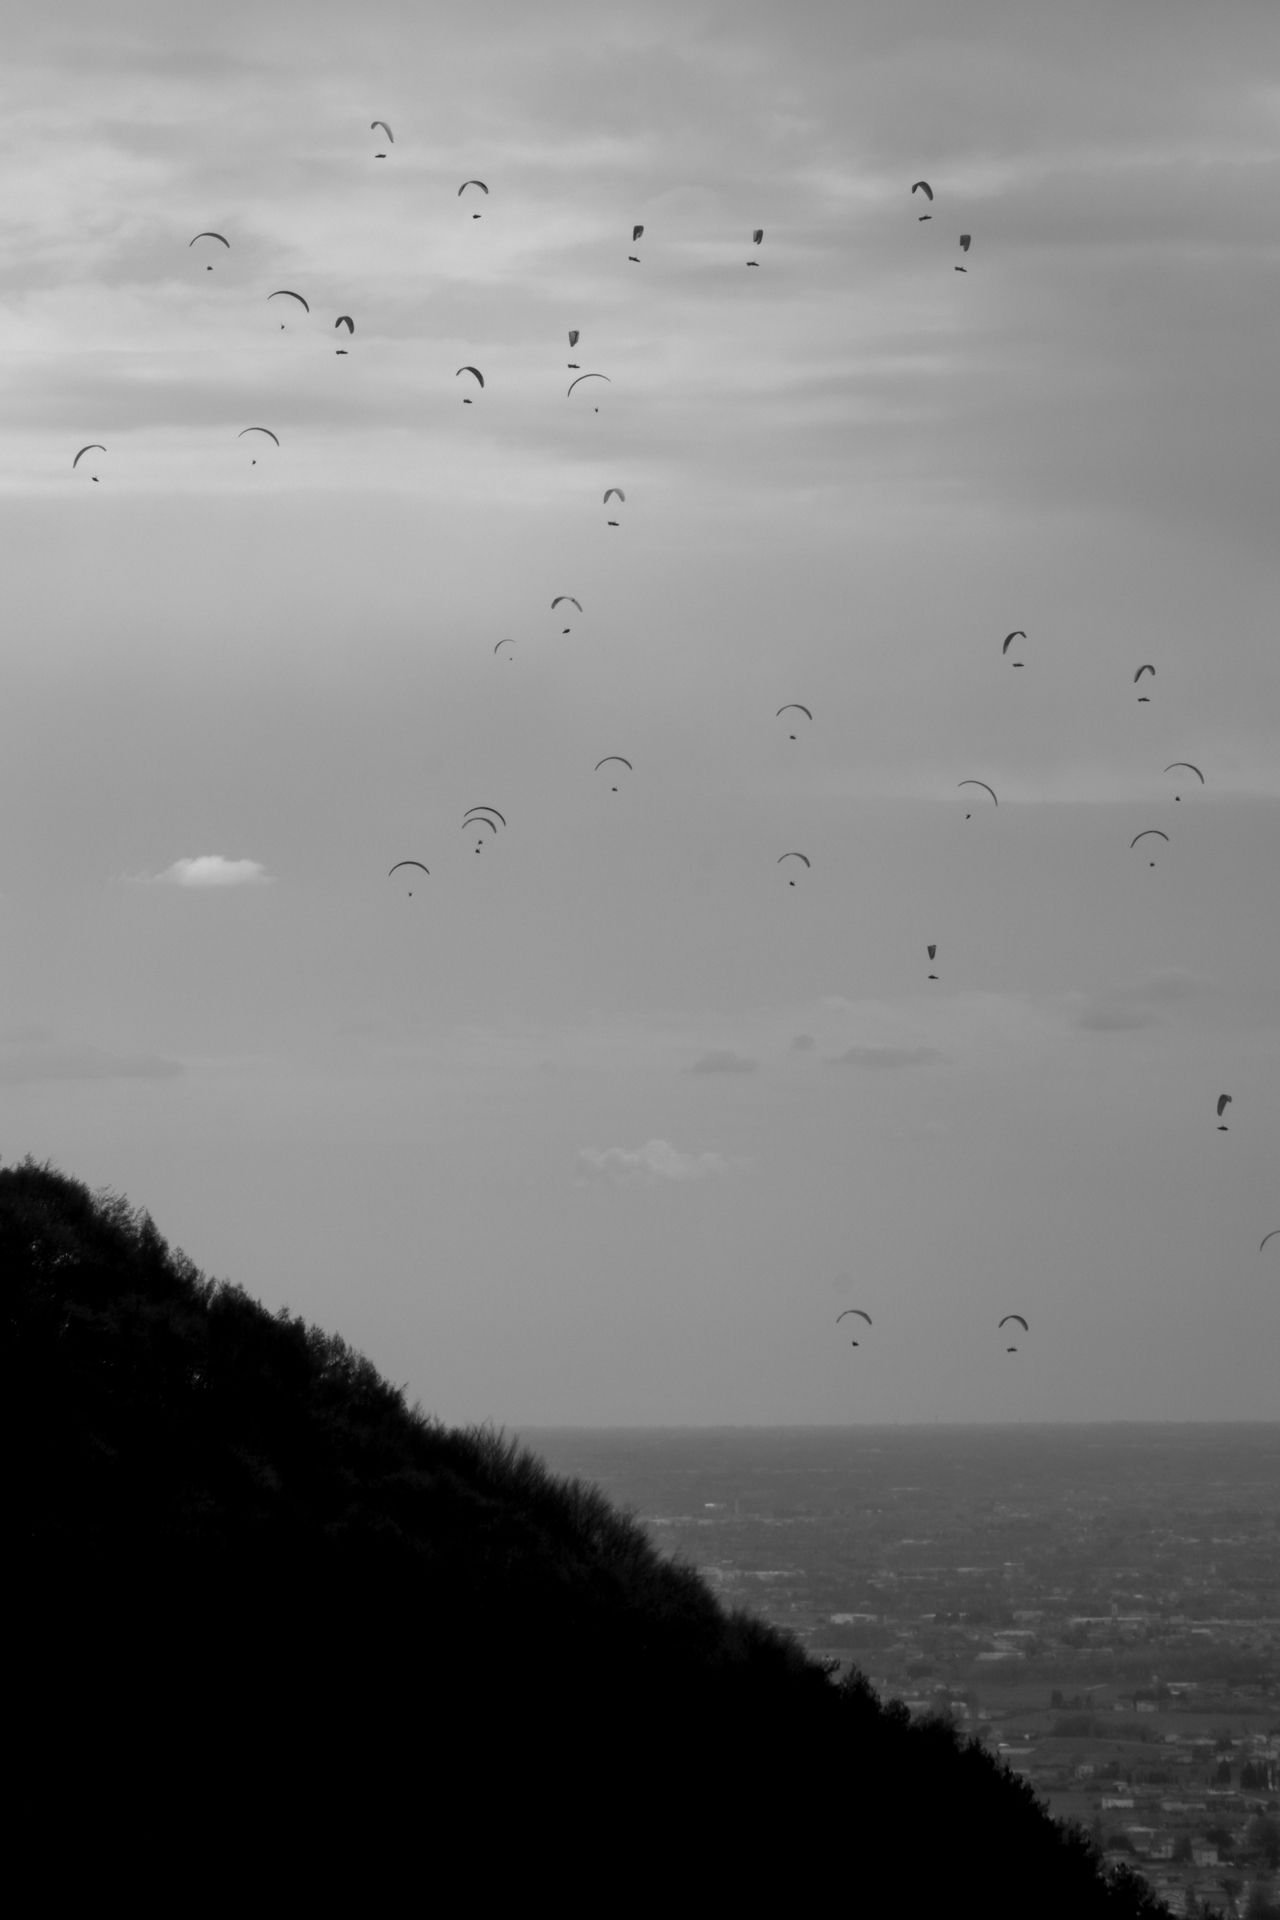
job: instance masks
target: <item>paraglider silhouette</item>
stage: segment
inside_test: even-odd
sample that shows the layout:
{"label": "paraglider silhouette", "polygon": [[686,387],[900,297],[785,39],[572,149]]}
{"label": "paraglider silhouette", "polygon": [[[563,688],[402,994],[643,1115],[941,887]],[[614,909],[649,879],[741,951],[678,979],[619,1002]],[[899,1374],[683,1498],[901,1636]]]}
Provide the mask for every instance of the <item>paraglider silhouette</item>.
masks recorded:
{"label": "paraglider silhouette", "polygon": [[[1192,763],[1171,763],[1163,769],[1166,773],[1179,768],[1184,768],[1196,774],[1202,786],[1206,784],[1202,771]],[[1175,801],[1180,802],[1181,794],[1175,794]]]}
{"label": "paraglider silhouette", "polygon": [[[1145,662],[1136,671],[1133,677],[1133,684],[1137,684],[1143,673],[1150,673],[1154,679],[1155,673],[1154,665]],[[1139,704],[1149,703],[1149,697],[1145,695],[1138,695]]]}
{"label": "paraglider silhouette", "polygon": [[[602,766],[611,762],[616,762],[625,766],[629,770],[633,770],[632,763],[622,756],[612,755],[604,758],[596,764],[594,771],[598,771]],[[615,784],[610,790],[616,793],[618,789]]]}
{"label": "paraglider silhouette", "polygon": [[[385,121],[376,120],[370,124],[370,131],[380,128],[385,132],[389,144],[394,144],[394,137],[389,126]],[[387,157],[386,152],[377,152],[374,157],[378,159],[383,159]]]}
{"label": "paraglider silhouette", "polygon": [[[933,198],[933,190],[927,181],[919,180],[912,185],[911,192],[913,196],[918,191],[923,191],[928,201],[932,204]],[[932,213],[926,213],[916,217],[921,221],[932,220]]]}
{"label": "paraglider silhouette", "polygon": [[[429,871],[422,862],[414,860],[407,860],[396,863],[389,871],[388,877],[392,876],[396,871],[403,867],[416,867],[429,876]],[[412,889],[409,889],[409,897],[412,897]]]}
{"label": "paraglider silhouette", "polygon": [[[958,787],[972,785],[984,788],[991,795],[994,804],[998,807],[998,800],[994,791],[987,783],[974,779],[967,779],[958,783]],[[972,817],[968,811],[965,816],[966,820]]]}
{"label": "paraglider silhouette", "polygon": [[[801,852],[791,851],[779,857],[776,864],[780,864],[788,858],[796,858],[801,860],[808,869],[812,866],[808,857]],[[794,887],[796,883],[794,879],[789,881],[789,885]]]}
{"label": "paraglider silhouette", "polygon": [[[1170,837],[1161,830],[1150,829],[1142,831],[1134,837],[1130,844],[1131,850],[1143,838],[1151,836],[1160,837],[1168,843]],[[1155,863],[1152,859],[1148,865],[1154,867]]]}
{"label": "paraglider silhouette", "polygon": [[[101,443],[90,443],[79,450],[73,460],[72,467],[74,471],[83,455],[87,452],[93,450],[107,451]],[[99,482],[97,474],[91,474],[91,480],[95,483]]]}
{"label": "paraglider silhouette", "polygon": [[[928,958],[931,962],[935,959],[937,948],[936,944],[928,944],[927,949]],[[938,976],[934,973],[930,973],[927,978],[936,982]]]}
{"label": "paraglider silhouette", "polygon": [[[195,235],[189,243],[189,248],[195,245],[198,240],[207,239],[219,241],[230,251],[230,242],[221,234],[211,230],[207,230]],[[206,271],[212,272],[213,268],[211,263],[206,263]]]}
{"label": "paraglider silhouette", "polygon": [[1228,1094],[1223,1094],[1218,1098],[1216,1111],[1220,1123],[1217,1130],[1224,1132],[1229,1130],[1225,1124],[1221,1124],[1221,1119],[1226,1107],[1232,1103],[1232,1096]]}
{"label": "paraglider silhouette", "polygon": [[[811,711],[807,706],[800,703],[788,703],[776,711],[775,718],[780,717],[785,712],[794,710],[802,712],[812,722],[813,716]],[[795,733],[791,733],[788,738],[794,742],[798,737]]]}
{"label": "paraglider silhouette", "polygon": [[[1027,635],[1024,630],[1015,630],[1006,635],[1002,648],[1002,655],[1007,655],[1009,647],[1013,639],[1020,637],[1026,639]],[[1016,660],[1011,663],[1014,667],[1021,667],[1024,662]]]}
{"label": "paraglider silhouette", "polygon": [[[838,1325],[843,1318],[853,1316],[862,1317],[870,1327],[873,1323],[870,1315],[863,1310],[857,1309],[846,1310],[838,1315],[836,1324]],[[856,1348],[860,1344],[857,1340],[853,1340],[849,1343]]]}

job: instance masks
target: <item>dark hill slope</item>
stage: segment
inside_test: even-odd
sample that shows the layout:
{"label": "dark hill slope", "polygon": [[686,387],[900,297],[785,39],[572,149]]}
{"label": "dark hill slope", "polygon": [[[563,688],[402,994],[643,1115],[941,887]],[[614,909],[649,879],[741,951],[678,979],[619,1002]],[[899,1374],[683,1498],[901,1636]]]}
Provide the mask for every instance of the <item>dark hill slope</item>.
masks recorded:
{"label": "dark hill slope", "polygon": [[341,1341],[203,1276],[128,1205],[30,1163],[0,1173],[0,1267],[5,1279],[7,1401],[16,1416],[16,1746],[23,1829],[53,1884],[91,1860],[98,1889],[129,1888],[193,1906],[202,1880],[251,1863],[262,1898],[271,1873],[294,1890],[353,1874],[368,1908],[412,1888],[434,1904],[464,1875],[469,1909],[521,1892],[592,1914],[780,1899],[796,1914],[833,1904],[858,1915],[979,1913],[994,1920],[1116,1920],[1165,1912],[1132,1881],[1106,1883],[1087,1844],[1052,1824],[1022,1784],[942,1729],[913,1727],[858,1685],[837,1688],[781,1634],[721,1607],[693,1572],[660,1559],[639,1526],[494,1433],[450,1431],[422,1416]]}

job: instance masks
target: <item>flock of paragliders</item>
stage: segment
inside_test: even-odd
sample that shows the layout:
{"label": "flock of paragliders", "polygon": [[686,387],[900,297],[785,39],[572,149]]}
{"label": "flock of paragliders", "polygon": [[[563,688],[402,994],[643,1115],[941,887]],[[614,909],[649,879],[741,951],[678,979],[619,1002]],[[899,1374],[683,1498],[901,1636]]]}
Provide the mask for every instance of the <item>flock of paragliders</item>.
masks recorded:
{"label": "flock of paragliders", "polygon": [[[478,854],[484,845],[483,828],[493,837],[507,824],[504,815],[488,805],[468,808],[461,823],[462,830],[476,835],[474,850]],[[591,380],[610,384],[610,376],[594,370],[581,371],[580,362],[568,361],[567,368],[575,374],[565,393],[570,398],[578,387]],[[917,215],[920,222],[933,220],[934,188],[922,179],[911,184],[911,196],[922,194],[930,209]],[[305,296],[293,289],[279,288],[267,295],[267,301],[290,300],[310,316],[311,308]],[[223,233],[204,229],[189,240],[189,249],[207,241],[230,251],[231,243]],[[374,159],[385,160],[395,139],[389,124],[381,120],[370,122],[370,131],[385,133],[387,146],[374,153]],[[1131,852],[1150,837],[1169,844],[1169,834],[1162,829],[1151,827],[1140,830],[1129,843]],[[457,369],[455,378],[469,377],[478,392],[485,390],[484,374],[477,365],[465,364]],[[459,200],[470,192],[489,197],[490,188],[482,179],[469,178],[456,189]],[[599,773],[606,767],[619,766],[633,773],[633,763],[623,755],[609,754],[597,761],[593,771]],[[280,448],[279,436],[269,427],[249,424],[238,432],[237,439],[260,434]],[[800,702],[788,702],[776,710],[775,719],[791,714],[802,715],[812,725],[813,711]],[[1189,772],[1204,786],[1206,777],[1196,764],[1177,760],[1165,767],[1164,773]],[[430,876],[424,862],[408,858],[392,865],[388,878],[404,870]],[[975,777],[958,782],[959,789],[974,787],[989,795],[994,808],[1000,804],[993,786]],[[796,861],[807,871],[812,867],[809,855],[791,848],[777,857],[776,865]],[[349,342],[355,334],[355,321],[350,314],[341,314],[334,320],[334,328]],[[1028,642],[1027,630],[1015,629],[1006,634],[1001,645],[1001,657],[1007,659],[1014,641]],[[88,443],[77,451],[71,464],[74,472],[88,453],[108,451],[102,443]],[[551,602],[552,612],[566,605],[582,613],[582,604],[575,596],[559,594]],[[1133,685],[1140,685],[1144,676],[1157,677],[1154,662],[1142,662],[1133,673]],[[1224,1092],[1217,1100],[1218,1131],[1229,1131],[1222,1118],[1233,1097]],[[601,503],[607,508],[612,499],[625,506],[626,496],[621,486],[606,489]],[[513,660],[513,653],[502,654],[504,648],[515,649],[515,640],[503,637],[493,646],[493,656]],[[1005,1315],[998,1323],[998,1331],[1014,1321],[1027,1333],[1026,1319],[1017,1313]],[[837,1317],[837,1324],[848,1316],[861,1317],[870,1328],[872,1318],[864,1309],[847,1309]],[[973,236],[963,232],[958,239],[959,250],[968,256]],[[644,237],[645,225],[637,223],[630,230],[633,247]],[[1280,1235],[1279,1226],[1262,1237],[1259,1252]],[[752,229],[752,245],[760,249],[764,239],[764,228]],[[578,347],[580,329],[567,332],[570,352]],[[935,961],[938,947],[935,941],[925,948],[930,963]],[[1138,704],[1150,704],[1150,695],[1144,691],[1137,696]],[[342,344],[334,350],[339,357],[347,355],[348,347]],[[629,263],[641,264],[640,257],[633,252],[627,256]],[[758,268],[759,260],[749,257],[745,265]],[[463,395],[463,405],[472,405],[473,394]],[[1011,659],[1013,668],[1023,668],[1023,659]],[[965,273],[969,268],[956,262],[955,271]],[[470,217],[477,221],[483,216],[477,208]],[[617,528],[620,522],[609,518],[607,526]],[[930,971],[928,981],[938,981],[939,975]],[[206,261],[206,271],[213,272],[213,261]],[[794,743],[799,737],[793,730],[788,737]],[[1011,1345],[1005,1351],[1015,1353],[1019,1348]],[[790,877],[788,884],[794,888],[797,879]],[[91,473],[90,478],[97,484],[98,474]],[[1174,793],[1175,801],[1181,802],[1181,793]],[[572,630],[567,625],[561,632],[566,635]],[[610,791],[619,791],[615,779]],[[972,811],[965,813],[965,820],[973,818]]]}

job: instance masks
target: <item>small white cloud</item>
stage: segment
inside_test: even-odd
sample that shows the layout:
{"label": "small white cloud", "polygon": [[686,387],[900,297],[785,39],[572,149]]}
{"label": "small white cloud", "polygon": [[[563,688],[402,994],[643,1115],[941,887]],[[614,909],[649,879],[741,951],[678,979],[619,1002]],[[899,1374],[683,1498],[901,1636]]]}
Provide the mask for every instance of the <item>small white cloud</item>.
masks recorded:
{"label": "small white cloud", "polygon": [[754,1071],[757,1064],[754,1060],[737,1054],[727,1049],[716,1049],[704,1053],[685,1070],[690,1073],[703,1074],[726,1073],[734,1074]]}
{"label": "small white cloud", "polygon": [[177,859],[169,868],[156,875],[143,877],[154,881],[190,888],[218,888],[270,884],[272,880],[260,862],[248,859],[231,859],[215,854]]}
{"label": "small white cloud", "polygon": [[654,1138],[635,1150],[619,1148],[580,1150],[575,1161],[580,1178],[601,1180],[614,1184],[653,1184],[659,1181],[686,1182],[715,1175],[725,1170],[728,1164],[722,1155],[712,1152],[693,1155],[682,1153],[668,1142]]}
{"label": "small white cloud", "polygon": [[899,1046],[884,1044],[853,1045],[833,1059],[833,1064],[889,1069],[902,1068],[939,1061],[945,1057],[938,1049],[927,1046]]}

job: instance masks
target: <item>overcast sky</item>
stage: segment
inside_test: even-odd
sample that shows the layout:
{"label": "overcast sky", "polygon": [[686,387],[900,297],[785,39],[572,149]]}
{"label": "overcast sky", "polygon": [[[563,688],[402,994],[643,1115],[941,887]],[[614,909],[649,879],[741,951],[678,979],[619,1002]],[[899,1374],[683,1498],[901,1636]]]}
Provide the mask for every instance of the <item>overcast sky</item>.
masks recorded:
{"label": "overcast sky", "polygon": [[[0,521],[5,671],[0,710],[0,1147],[127,1193],[202,1267],[339,1331],[445,1420],[551,1424],[1274,1418],[1280,1330],[1280,1166],[1280,335],[1280,15],[1273,0],[891,0],[411,4],[19,4],[6,11],[0,252]],[[497,833],[461,824],[477,804],[506,816]]]}

